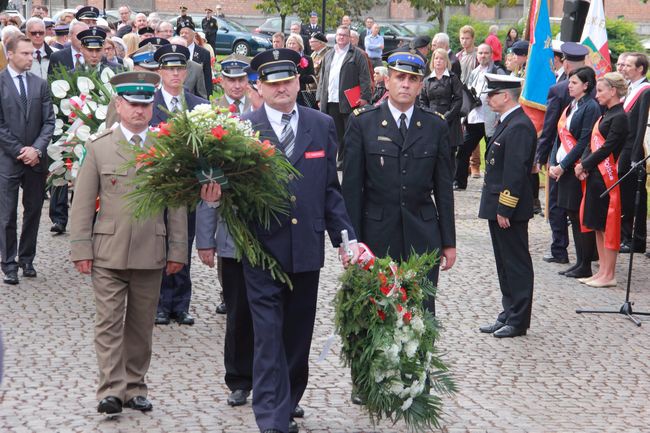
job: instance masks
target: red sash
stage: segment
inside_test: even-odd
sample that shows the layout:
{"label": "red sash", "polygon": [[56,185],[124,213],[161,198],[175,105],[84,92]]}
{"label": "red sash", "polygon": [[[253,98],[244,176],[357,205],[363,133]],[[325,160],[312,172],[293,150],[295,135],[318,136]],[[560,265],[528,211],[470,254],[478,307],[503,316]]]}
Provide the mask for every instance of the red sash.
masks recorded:
{"label": "red sash", "polygon": [[627,97],[624,102],[624,110],[627,114],[634,106],[639,97],[648,90],[650,90],[650,83],[645,82],[647,83],[643,83],[629,95]]}
{"label": "red sash", "polygon": [[577,140],[570,132],[566,127],[567,119],[567,111],[569,107],[568,105],[563,112],[559,120],[557,125],[558,129],[558,135],[560,139],[561,144],[567,155],[571,151],[576,144]]}
{"label": "red sash", "polygon": [[[618,251],[620,247],[621,233],[621,208],[620,189],[618,185],[609,192],[609,200],[605,228],[605,248]],[[612,185],[618,181],[617,163],[612,153],[598,164],[598,168],[603,178],[606,188],[609,189]],[[603,116],[594,125],[591,137],[590,148],[592,153],[594,153],[603,146],[606,140],[599,131],[598,127]],[[583,221],[585,201],[586,180],[582,180],[583,195],[580,210],[580,220]],[[582,232],[591,231],[581,224]]]}

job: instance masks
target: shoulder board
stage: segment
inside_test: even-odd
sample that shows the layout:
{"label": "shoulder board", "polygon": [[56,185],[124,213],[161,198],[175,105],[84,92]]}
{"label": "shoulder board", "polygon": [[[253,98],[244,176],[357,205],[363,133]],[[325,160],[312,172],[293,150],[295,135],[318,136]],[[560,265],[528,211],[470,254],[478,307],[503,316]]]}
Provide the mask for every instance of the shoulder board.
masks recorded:
{"label": "shoulder board", "polygon": [[98,139],[108,135],[112,133],[114,129],[108,128],[100,132],[90,135],[88,139],[89,142],[98,140]]}
{"label": "shoulder board", "polygon": [[379,108],[371,104],[368,104],[364,106],[353,110],[353,115],[358,116],[366,112],[369,112]]}
{"label": "shoulder board", "polygon": [[440,113],[427,107],[421,107],[424,112],[434,115],[438,117],[443,120],[445,120],[444,116]]}

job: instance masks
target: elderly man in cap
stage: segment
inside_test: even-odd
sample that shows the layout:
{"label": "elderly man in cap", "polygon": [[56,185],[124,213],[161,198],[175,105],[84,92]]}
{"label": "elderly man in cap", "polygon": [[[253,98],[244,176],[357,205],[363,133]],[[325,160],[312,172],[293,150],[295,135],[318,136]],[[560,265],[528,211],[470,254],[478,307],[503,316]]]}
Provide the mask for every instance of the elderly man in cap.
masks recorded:
{"label": "elderly man in cap", "polygon": [[[243,115],[242,120],[249,120],[262,139],[269,139],[302,175],[291,181],[290,188],[293,192],[291,213],[271,223],[271,227],[254,227],[262,244],[277,260],[282,270],[287,273],[291,281],[292,289],[272,277],[269,270],[254,266],[244,258],[243,264],[244,276],[254,328],[253,395],[253,408],[260,431],[266,433],[299,432],[292,415],[306,388],[308,379],[308,361],[315,316],[320,270],[324,262],[324,231],[328,231],[333,246],[338,247],[342,243],[341,230],[347,229],[351,239],[355,239],[354,231],[346,212],[336,171],[336,129],[332,119],[320,112],[296,105],[297,95],[300,87],[297,68],[301,54],[289,49],[274,49],[257,54],[250,65],[259,73],[260,91],[265,103],[260,109]],[[201,199],[214,206],[222,193],[217,183],[202,189]],[[358,246],[352,243],[352,258],[339,247],[344,263],[355,262],[358,255]]]}
{"label": "elderly man in cap", "polygon": [[[195,96],[185,89],[183,84],[187,71],[186,67],[189,52],[186,47],[174,44],[161,45],[155,52],[153,61],[159,65],[159,73],[162,83],[161,87],[155,92],[153,112],[149,125],[154,126],[166,121],[169,117],[168,112],[173,112],[184,109],[191,110],[197,105],[210,103],[206,100]],[[168,325],[172,319],[182,325],[194,325],[194,319],[189,312],[192,290],[192,283],[190,274],[191,254],[191,246],[194,240],[195,228],[195,215],[192,211],[188,216],[187,238],[188,242],[188,256],[183,260],[186,264],[180,271],[169,274],[164,272],[160,289],[160,297],[155,322],[159,325]]]}
{"label": "elderly man in cap", "polygon": [[488,220],[501,292],[503,309],[493,324],[480,327],[482,333],[491,333],[498,338],[525,336],[530,325],[534,275],[528,240],[528,222],[533,216],[533,200],[529,176],[536,148],[537,136],[534,126],[518,103],[523,82],[520,78],[506,75],[486,74],[488,102],[490,108],[500,115],[500,122],[487,145],[485,154],[486,164],[485,176],[478,217]]}
{"label": "elderly man in cap", "polygon": [[60,50],[64,49],[68,42],[68,38],[69,26],[65,24],[59,24],[54,27],[55,37],[55,41],[51,45],[51,47]]}
{"label": "elderly man in cap", "polygon": [[212,47],[216,53],[217,47],[216,47],[218,28],[218,23],[217,19],[213,15],[213,10],[209,7],[205,9],[206,17],[202,19],[202,28],[205,35],[206,40]]}
{"label": "elderly man in cap", "polygon": [[529,47],[529,42],[525,40],[520,40],[515,42],[512,46],[510,50],[515,57],[513,59],[512,66],[511,75],[522,78],[525,76],[525,70],[527,59]]}
{"label": "elderly man in cap", "polygon": [[[131,181],[136,175],[136,168],[123,169],[124,164],[134,158],[133,147],[145,149],[153,145],[154,137],[147,134],[153,108],[154,93],[160,78],[156,74],[147,72],[126,72],[112,77],[111,83],[118,96],[116,106],[121,120],[116,126],[91,137],[86,144],[87,152],[79,171],[71,214],[71,258],[80,273],[91,275],[96,304],[95,347],[99,368],[99,382],[97,390],[98,412],[110,415],[121,412],[123,406],[144,412],[152,410],[152,404],[147,398],[148,389],[145,379],[152,353],[152,333],[163,267],[169,275],[178,272],[187,260],[187,215],[185,209],[167,209],[166,219],[162,213],[146,220],[136,222],[126,211],[126,196],[132,189]],[[101,209],[96,213],[96,202],[99,197]]]}
{"label": "elderly man in cap", "polygon": [[[247,296],[242,263],[237,258],[234,242],[225,222],[221,217],[218,208],[210,208],[202,201],[196,209],[196,245],[201,261],[209,267],[215,267],[215,252],[218,256],[217,265],[218,277],[221,287],[221,304],[217,306],[217,313],[226,314],[226,331],[224,349],[225,381],[231,393],[227,400],[228,405],[237,406],[245,404],[252,388],[253,338],[253,326]],[[222,60],[221,64],[223,81],[224,95],[215,102],[217,106],[228,109],[237,116],[250,111],[251,102],[246,93],[249,81],[248,73],[249,63],[246,57],[234,54]]]}
{"label": "elderly man in cap", "polygon": [[155,31],[152,27],[148,26],[147,26],[140,28],[137,32],[140,38],[140,42],[147,39],[152,38],[155,36]]}
{"label": "elderly man in cap", "polygon": [[[561,115],[572,100],[568,90],[569,82],[566,78],[571,72],[585,65],[585,59],[590,51],[584,46],[574,42],[566,42],[561,44],[560,49],[563,55],[564,78],[549,88],[547,96],[546,109],[542,131],[539,138],[535,159],[536,164],[541,167],[547,164],[550,160],[555,161],[555,156],[551,153],[558,134],[557,125]],[[558,194],[557,181],[549,176],[548,180],[548,203],[547,214],[552,233],[551,249],[543,255],[544,262],[565,264],[569,262],[567,248],[569,244],[567,217],[566,211],[557,205]],[[560,272],[560,274],[572,273],[578,265],[579,260],[576,265]]]}
{"label": "elderly man in cap", "polygon": [[325,35],[321,32],[316,32],[311,35],[309,41],[309,45],[312,51],[311,57],[314,66],[315,76],[318,78],[320,75],[320,69],[322,61],[329,49],[327,45],[327,39]]}
{"label": "elderly man in cap", "polygon": [[191,23],[191,26],[194,30],[195,26],[195,25],[191,16],[187,15],[188,8],[184,5],[180,5],[179,7],[180,15],[177,19],[176,24],[178,29],[183,23]]}
{"label": "elderly man in cap", "polygon": [[185,40],[187,44],[186,46],[190,53],[190,59],[197,63],[201,64],[203,71],[203,76],[208,97],[208,99],[212,95],[213,87],[212,79],[211,58],[209,51],[195,43],[195,27],[193,23],[185,21],[180,24],[177,28],[177,34]]}
{"label": "elderly man in cap", "polygon": [[[353,111],[345,136],[345,148],[342,189],[347,209],[359,240],[367,244],[377,256],[391,255],[395,260],[407,260],[413,251],[418,254],[437,249],[441,251],[441,265],[443,270],[451,269],[456,258],[454,211],[451,170],[449,164],[449,130],[443,117],[418,107],[416,102],[422,87],[426,59],[407,50],[399,50],[388,56],[388,76],[386,83],[389,99],[379,106],[367,106]],[[438,279],[438,266],[431,271],[429,277],[435,286]],[[429,299],[424,303],[431,312],[435,313],[434,299]]]}

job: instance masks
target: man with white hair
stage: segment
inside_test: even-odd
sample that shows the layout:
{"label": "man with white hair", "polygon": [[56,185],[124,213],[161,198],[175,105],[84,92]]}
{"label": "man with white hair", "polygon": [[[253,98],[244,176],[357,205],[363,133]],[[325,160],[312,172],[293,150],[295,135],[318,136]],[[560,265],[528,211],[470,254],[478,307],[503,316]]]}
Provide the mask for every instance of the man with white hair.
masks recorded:
{"label": "man with white hair", "polygon": [[0,51],[0,70],[5,69],[8,63],[8,59],[6,47],[10,40],[18,37],[23,35],[21,31],[17,27],[13,26],[5,26],[2,30],[1,34]]}
{"label": "man with white hair", "polygon": [[450,45],[449,36],[445,33],[437,33],[432,40],[431,44],[432,46],[432,52],[436,49],[440,48],[446,50],[451,64],[451,71],[460,77],[461,73],[461,66],[454,52],[450,49]]}
{"label": "man with white hair", "polygon": [[30,40],[34,48],[34,60],[32,63],[31,72],[41,78],[47,80],[47,74],[50,61],[50,58],[54,51],[49,45],[45,43],[45,25],[42,19],[38,17],[32,17],[26,21],[26,35]]}
{"label": "man with white hair", "polygon": [[52,54],[50,58],[50,63],[48,67],[48,75],[60,64],[65,65],[66,69],[70,70],[74,69],[76,64],[83,64],[83,57],[81,53],[81,44],[77,36],[77,34],[89,28],[88,24],[75,20],[70,24],[69,33],[70,46]]}

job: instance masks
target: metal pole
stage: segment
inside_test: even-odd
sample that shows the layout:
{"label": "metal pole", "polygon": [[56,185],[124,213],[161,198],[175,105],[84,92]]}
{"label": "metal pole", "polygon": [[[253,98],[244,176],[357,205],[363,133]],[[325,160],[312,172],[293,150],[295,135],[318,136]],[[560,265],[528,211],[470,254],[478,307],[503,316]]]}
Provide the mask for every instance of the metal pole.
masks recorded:
{"label": "metal pole", "polygon": [[322,0],[322,22],[321,26],[322,28],[323,34],[326,34],[326,0]]}

